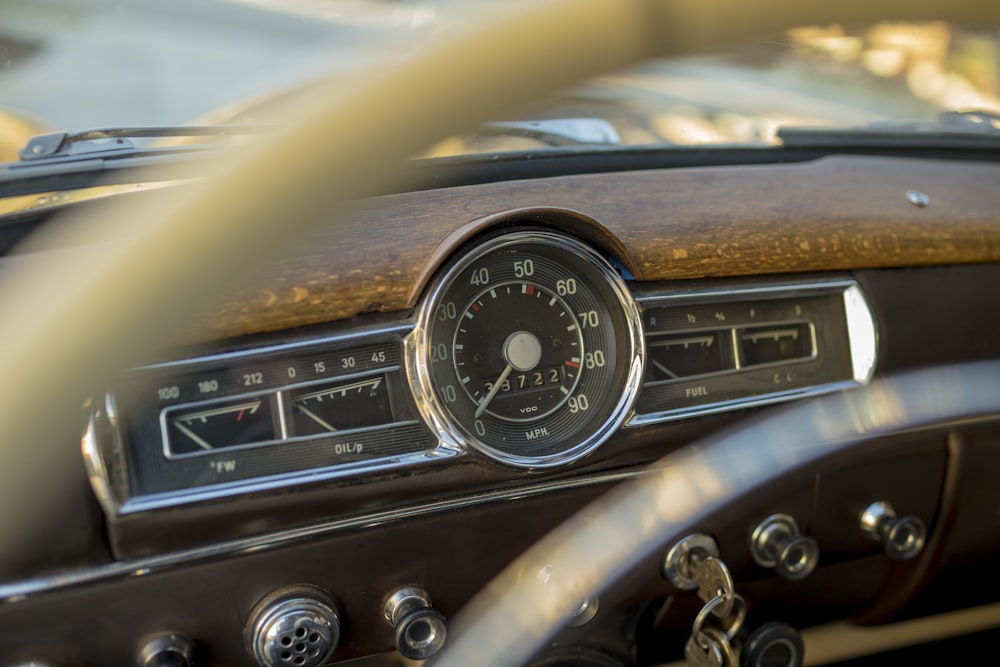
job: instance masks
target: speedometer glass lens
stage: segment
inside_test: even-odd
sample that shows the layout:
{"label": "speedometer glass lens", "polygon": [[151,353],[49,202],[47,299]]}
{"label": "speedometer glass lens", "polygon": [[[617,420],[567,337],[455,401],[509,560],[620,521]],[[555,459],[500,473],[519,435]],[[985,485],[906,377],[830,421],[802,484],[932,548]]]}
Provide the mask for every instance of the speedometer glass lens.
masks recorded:
{"label": "speedometer glass lens", "polygon": [[493,238],[464,256],[437,281],[408,347],[411,378],[427,418],[438,426],[443,438],[459,446],[470,446],[506,463],[529,467],[544,467],[573,460],[596,448],[624,419],[638,388],[642,363],[642,339],[637,308],[616,271],[601,257],[580,242],[548,232],[525,232]]}

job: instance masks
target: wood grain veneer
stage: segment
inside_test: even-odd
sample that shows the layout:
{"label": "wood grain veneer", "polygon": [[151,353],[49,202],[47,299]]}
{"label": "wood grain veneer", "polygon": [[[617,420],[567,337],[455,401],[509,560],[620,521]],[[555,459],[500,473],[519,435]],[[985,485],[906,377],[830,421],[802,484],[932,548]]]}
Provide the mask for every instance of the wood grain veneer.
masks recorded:
{"label": "wood grain veneer", "polygon": [[[618,258],[641,281],[1000,261],[1000,165],[959,161],[855,156],[839,156],[786,165],[712,167],[581,175],[467,186],[384,196],[359,205],[338,228],[319,230],[288,255],[258,267],[251,282],[208,317],[200,338],[223,338],[343,319],[371,311],[400,311],[412,308],[435,270],[464,242],[492,226],[508,220],[548,220],[598,244]],[[906,201],[908,189],[927,193],[930,205],[922,208]]]}

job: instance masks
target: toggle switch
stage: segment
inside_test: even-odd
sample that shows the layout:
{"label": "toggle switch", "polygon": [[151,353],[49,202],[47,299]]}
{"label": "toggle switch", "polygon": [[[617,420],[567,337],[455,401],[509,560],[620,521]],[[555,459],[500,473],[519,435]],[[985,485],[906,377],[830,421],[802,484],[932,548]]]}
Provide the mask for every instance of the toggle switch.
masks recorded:
{"label": "toggle switch", "polygon": [[819,544],[811,537],[801,534],[794,518],[785,514],[775,514],[766,518],[755,527],[751,537],[750,550],[754,562],[763,567],[772,568],[783,578],[793,581],[802,580],[811,574],[818,563],[819,555]]}
{"label": "toggle switch", "polygon": [[895,560],[908,560],[918,555],[926,542],[926,527],[922,520],[914,516],[898,517],[890,504],[880,501],[871,504],[861,513],[859,521],[862,532],[875,541],[882,542],[887,556]]}
{"label": "toggle switch", "polygon": [[431,607],[431,599],[427,592],[417,587],[405,587],[392,594],[385,603],[384,614],[386,620],[394,629],[394,644],[398,652],[404,657],[411,660],[425,660],[437,654],[445,644],[447,633],[445,618],[441,613]]}

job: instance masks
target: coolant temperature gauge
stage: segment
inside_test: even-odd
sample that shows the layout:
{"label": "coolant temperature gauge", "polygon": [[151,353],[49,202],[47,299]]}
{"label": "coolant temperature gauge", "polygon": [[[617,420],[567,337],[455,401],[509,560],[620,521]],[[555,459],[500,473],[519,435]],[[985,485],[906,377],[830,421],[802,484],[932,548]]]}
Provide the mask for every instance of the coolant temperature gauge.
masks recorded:
{"label": "coolant temperature gauge", "polygon": [[327,434],[339,431],[386,424],[393,422],[385,375],[374,376],[326,386],[318,390],[313,386],[291,396],[294,436]]}
{"label": "coolant temperature gauge", "polygon": [[164,418],[167,432],[168,454],[172,456],[205,452],[220,449],[275,440],[277,436],[272,415],[270,399],[266,397],[253,397],[215,404],[210,407],[202,406],[194,411],[181,410],[166,412]]}

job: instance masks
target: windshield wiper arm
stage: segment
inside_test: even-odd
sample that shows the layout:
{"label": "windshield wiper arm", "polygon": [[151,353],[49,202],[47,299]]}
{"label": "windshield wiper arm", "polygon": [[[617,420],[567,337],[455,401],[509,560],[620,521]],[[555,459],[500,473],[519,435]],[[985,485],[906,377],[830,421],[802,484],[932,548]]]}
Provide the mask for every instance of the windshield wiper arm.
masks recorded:
{"label": "windshield wiper arm", "polygon": [[33,136],[19,152],[20,161],[6,166],[12,168],[57,162],[70,162],[95,158],[104,159],[175,153],[195,152],[220,148],[220,143],[199,142],[191,144],[171,145],[145,145],[134,140],[152,140],[166,138],[218,138],[274,132],[275,127],[270,125],[250,124],[236,124],[232,125],[131,127],[93,129],[72,133],[61,131]]}
{"label": "windshield wiper arm", "polygon": [[[201,176],[211,161],[210,156],[229,145],[223,139],[248,135],[266,134],[277,130],[275,125],[242,124],[238,125],[131,127],[103,128],[72,133],[61,131],[32,137],[21,151],[19,161],[0,164],[0,198],[91,187],[97,184],[112,185],[139,183],[147,176],[132,167],[159,165],[168,169],[159,173],[161,177],[183,179]],[[194,138],[195,142],[174,144],[156,143],[157,138]]]}
{"label": "windshield wiper arm", "polygon": [[522,136],[537,140],[552,146],[575,146],[620,145],[622,141],[620,135],[611,123],[601,118],[579,118],[575,117],[525,121],[488,121],[480,124],[479,132],[480,136]]}
{"label": "windshield wiper arm", "polygon": [[872,123],[861,127],[841,128],[782,127],[776,134],[785,147],[800,148],[844,147],[911,148],[954,148],[993,149],[1000,148],[1000,114],[978,110],[965,112],[949,111],[941,113],[937,122],[930,123],[889,121]]}

